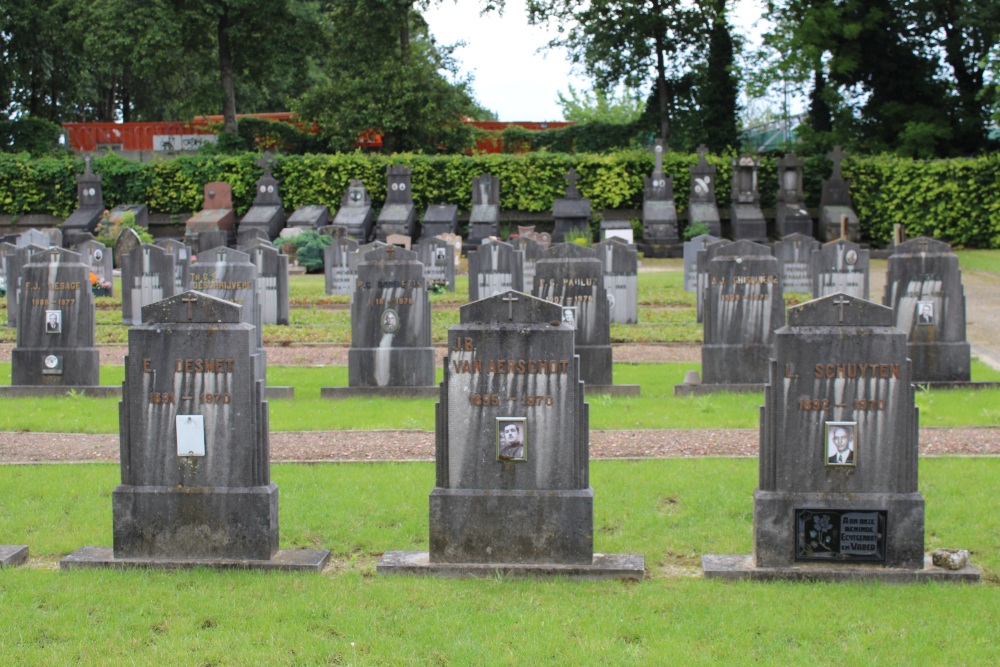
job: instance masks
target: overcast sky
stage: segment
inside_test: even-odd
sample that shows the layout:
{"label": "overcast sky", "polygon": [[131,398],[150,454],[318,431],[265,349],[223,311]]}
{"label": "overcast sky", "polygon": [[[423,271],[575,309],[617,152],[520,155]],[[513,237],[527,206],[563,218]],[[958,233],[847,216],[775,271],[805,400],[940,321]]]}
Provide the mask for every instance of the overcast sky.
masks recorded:
{"label": "overcast sky", "polygon": [[[565,52],[561,50],[538,50],[550,41],[554,30],[528,25],[524,0],[506,0],[506,8],[502,17],[494,12],[483,17],[479,15],[480,0],[444,0],[423,13],[438,43],[449,44],[464,40],[467,44],[457,50],[456,56],[463,65],[463,71],[473,75],[475,95],[481,105],[497,113],[500,121],[557,121],[563,119],[556,92],[567,91],[569,84],[578,90],[590,90],[590,80],[573,74]],[[753,33],[753,23],[760,14],[761,0],[738,0],[732,21],[746,34]]]}

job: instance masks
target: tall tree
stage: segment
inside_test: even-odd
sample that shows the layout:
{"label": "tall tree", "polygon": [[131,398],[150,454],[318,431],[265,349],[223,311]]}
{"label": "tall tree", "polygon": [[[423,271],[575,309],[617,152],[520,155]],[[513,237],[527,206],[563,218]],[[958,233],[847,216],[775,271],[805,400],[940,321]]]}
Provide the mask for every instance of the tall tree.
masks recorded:
{"label": "tall tree", "polygon": [[738,147],[739,143],[738,120],[738,99],[739,81],[735,67],[735,46],[728,20],[727,0],[711,0],[707,13],[709,18],[707,63],[696,96],[702,128],[699,143],[704,143],[712,152],[722,152],[726,149]]}

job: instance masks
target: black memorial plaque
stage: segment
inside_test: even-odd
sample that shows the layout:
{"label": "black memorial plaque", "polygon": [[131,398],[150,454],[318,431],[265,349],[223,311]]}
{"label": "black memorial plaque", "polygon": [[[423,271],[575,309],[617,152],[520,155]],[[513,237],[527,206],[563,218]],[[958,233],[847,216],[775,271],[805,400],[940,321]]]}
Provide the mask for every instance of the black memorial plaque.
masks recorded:
{"label": "black memorial plaque", "polygon": [[886,563],[885,539],[888,512],[879,510],[800,509],[796,508],[795,513],[796,536],[795,541],[795,561],[811,561],[851,563]]}

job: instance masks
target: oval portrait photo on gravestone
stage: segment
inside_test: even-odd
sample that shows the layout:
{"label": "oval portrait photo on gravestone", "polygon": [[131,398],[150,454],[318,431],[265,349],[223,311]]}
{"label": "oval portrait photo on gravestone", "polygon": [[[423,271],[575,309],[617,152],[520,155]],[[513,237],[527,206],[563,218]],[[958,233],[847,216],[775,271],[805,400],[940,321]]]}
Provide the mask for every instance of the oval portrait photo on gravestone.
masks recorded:
{"label": "oval portrait photo on gravestone", "polygon": [[389,309],[384,311],[381,317],[381,328],[384,333],[393,334],[398,331],[400,324],[400,319],[398,313],[393,309]]}
{"label": "oval portrait photo on gravestone", "polygon": [[527,439],[526,418],[498,417],[496,423],[496,445],[498,461],[527,461]]}
{"label": "oval portrait photo on gravestone", "polygon": [[855,466],[857,461],[857,438],[857,422],[845,422],[827,421],[825,425],[825,448],[826,464],[830,466]]}

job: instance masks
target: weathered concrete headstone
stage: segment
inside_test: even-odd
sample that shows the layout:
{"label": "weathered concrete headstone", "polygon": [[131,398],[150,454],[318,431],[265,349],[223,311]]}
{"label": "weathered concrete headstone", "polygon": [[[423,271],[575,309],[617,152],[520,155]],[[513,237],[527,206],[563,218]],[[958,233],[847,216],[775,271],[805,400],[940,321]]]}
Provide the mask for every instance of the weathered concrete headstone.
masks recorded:
{"label": "weathered concrete headstone", "polygon": [[475,249],[468,252],[469,282],[469,301],[476,301],[509,291],[523,291],[523,258],[513,245],[497,240],[487,240]]}
{"label": "weathered concrete headstone", "polygon": [[288,217],[287,224],[288,227],[302,227],[313,230],[320,228],[329,224],[330,215],[328,206],[324,205],[305,205],[299,207]]}
{"label": "weathered concrete headstone", "polygon": [[65,244],[75,245],[80,240],[79,233],[94,232],[100,220],[105,209],[101,184],[101,176],[93,173],[91,163],[91,156],[84,157],[85,165],[84,174],[76,176],[78,200],[78,207],[62,224]]}
{"label": "weathered concrete headstone", "polygon": [[122,258],[127,255],[134,249],[142,246],[142,240],[136,231],[131,228],[123,228],[114,242],[113,253],[115,264],[120,267],[122,264]]}
{"label": "weathered concrete headstone", "polygon": [[228,243],[231,235],[225,231],[219,230],[217,231],[206,231],[197,233],[193,238],[194,241],[193,250],[196,255],[213,250],[220,247],[228,247]]}
{"label": "weathered concrete headstone", "polygon": [[552,212],[554,221],[554,227],[552,238],[557,244],[564,241],[566,234],[570,232],[589,234],[589,223],[591,212],[591,200],[583,197],[575,184],[580,178],[573,167],[565,176],[567,187],[563,198],[554,199]]}
{"label": "weathered concrete headstone", "polygon": [[17,325],[17,345],[12,352],[12,385],[95,386],[99,385],[99,357],[95,342],[95,313],[88,266],[78,253],[58,247],[33,253],[21,271],[21,292]]}
{"label": "weathered concrete headstone", "polygon": [[60,562],[62,567],[240,567],[319,570],[328,557],[328,551],[279,552],[278,487],[270,478],[268,411],[264,380],[255,356],[257,334],[234,303],[190,291],[142,308],[142,324],[131,329],[120,413],[121,484],[112,492],[113,548],[84,547]]}
{"label": "weathered concrete headstone", "polygon": [[663,169],[663,159],[664,147],[661,139],[657,139],[653,149],[655,163],[652,175],[645,178],[645,184],[643,206],[643,238],[641,248],[645,256],[656,257],[675,256],[680,243],[677,213],[674,198],[672,177],[666,175]]}
{"label": "weathered concrete headstone", "polygon": [[256,283],[263,324],[290,325],[289,275],[289,267],[288,256],[269,245],[259,244],[249,250],[250,260],[257,268]]}
{"label": "weathered concrete headstone", "polygon": [[420,238],[432,238],[438,235],[458,232],[458,205],[442,204],[428,206],[421,221]]}
{"label": "weathered concrete headstone", "polygon": [[698,252],[705,249],[710,244],[720,239],[709,234],[702,234],[692,238],[684,243],[683,247],[684,273],[684,291],[697,292],[698,276],[698,269],[697,260]]}
{"label": "weathered concrete headstone", "polygon": [[8,279],[7,258],[15,253],[18,248],[15,244],[8,242],[2,242],[0,245],[0,290],[2,293],[0,296],[5,296],[8,289],[16,289],[16,282],[11,286],[9,286]]}
{"label": "weathered concrete headstone", "polygon": [[512,290],[461,307],[461,323],[449,329],[448,354],[436,412],[436,484],[430,496],[430,552],[387,552],[379,563],[378,573],[424,573],[451,576],[488,576],[499,570],[505,573],[564,574],[569,576],[643,578],[642,556],[594,554],[593,493],[589,479],[589,414],[580,377],[581,362],[574,354],[574,329],[561,321],[561,307]]}
{"label": "weathered concrete headstone", "polygon": [[141,315],[143,307],[173,296],[176,292],[176,259],[168,249],[159,246],[143,244],[123,257],[122,272],[122,308],[123,324],[136,325],[141,323]]}
{"label": "weathered concrete headstone", "polygon": [[776,214],[775,223],[778,236],[783,237],[796,233],[810,237],[814,235],[812,219],[806,209],[803,168],[804,161],[793,153],[788,153],[777,161],[778,190],[776,197]]}
{"label": "weathered concrete headstone", "polygon": [[102,243],[94,240],[88,240],[77,245],[75,251],[81,254],[85,261],[89,263],[90,271],[97,279],[96,283],[91,279],[92,287],[101,286],[106,289],[108,296],[114,296],[113,281],[113,251]]}
{"label": "weathered concrete headstone", "polygon": [[175,286],[174,293],[178,294],[188,289],[190,284],[190,266],[191,252],[187,245],[182,242],[175,239],[159,239],[154,241],[154,244],[164,248],[173,254],[175,259]]}
{"label": "weathered concrete headstone", "polygon": [[254,228],[261,230],[267,235],[268,240],[276,239],[285,227],[286,221],[286,215],[283,208],[283,202],[279,193],[279,182],[272,176],[271,169],[273,162],[273,157],[266,151],[257,164],[263,168],[263,175],[256,183],[256,192],[252,205],[240,221],[239,230]]}
{"label": "weathered concrete headstone", "polygon": [[745,154],[733,159],[733,173],[730,216],[734,240],[745,240],[762,243],[767,242],[767,224],[760,207],[758,184],[759,159]]}
{"label": "weathered concrete headstone", "polygon": [[869,277],[870,251],[853,242],[842,239],[823,244],[819,249],[813,251],[811,257],[811,270],[813,282],[813,297],[817,298],[838,293],[842,293],[868,300],[869,292]]}
{"label": "weathered concrete headstone", "polygon": [[454,248],[442,239],[430,237],[421,239],[414,249],[420,262],[424,265],[424,277],[429,287],[432,282],[443,286],[449,291],[455,292],[455,271]]}
{"label": "weathered concrete headstone", "polygon": [[244,227],[241,225],[237,232],[237,238],[236,245],[237,249],[245,252],[249,252],[249,250],[260,242],[264,242],[270,244],[271,240],[267,232],[263,229],[259,227]]}
{"label": "weathered concrete headstone", "polygon": [[724,238],[716,241],[708,243],[704,248],[697,251],[696,256],[696,266],[697,270],[696,283],[696,321],[701,324],[704,320],[705,301],[707,297],[709,285],[708,268],[709,270],[709,261],[714,258],[719,249],[731,243],[732,242]]}
{"label": "weathered concrete headstone", "polygon": [[687,213],[689,226],[699,222],[705,224],[708,228],[708,234],[717,237],[721,237],[721,224],[715,192],[716,167],[708,163],[705,156],[708,148],[704,145],[699,145],[698,150],[699,159],[697,163],[690,167],[690,195]]}
{"label": "weathered concrete headstone", "polygon": [[386,243],[379,241],[374,241],[370,243],[359,245],[356,252],[349,254],[348,259],[348,265],[355,275],[355,283],[352,287],[352,294],[354,286],[356,288],[356,276],[359,264],[363,261],[366,254],[380,248],[390,247]]}
{"label": "weathered concrete headstone", "polygon": [[908,335],[908,355],[911,361],[913,382],[968,382],[970,378],[971,351],[966,336],[965,298],[958,258],[947,243],[927,237],[918,237],[898,245],[889,259],[883,303],[893,309],[896,327]]}
{"label": "weathered concrete headstone", "polygon": [[356,272],[356,267],[352,267],[349,262],[349,257],[357,253],[359,246],[358,242],[349,238],[335,239],[330,245],[324,247],[325,290],[326,294],[353,294]]}
{"label": "weathered concrete headstone", "polygon": [[472,180],[472,207],[470,212],[468,240],[470,246],[474,248],[479,246],[483,240],[492,236],[499,236],[500,230],[500,184],[499,179],[485,172]]}
{"label": "weathered concrete headstone", "polygon": [[609,304],[610,321],[614,323],[633,324],[638,322],[638,252],[617,239],[610,239],[593,245],[597,258],[601,261],[605,288]]}
{"label": "weathered concrete headstone", "polygon": [[36,253],[44,251],[47,247],[33,245],[24,247],[18,247],[12,252],[8,254],[5,261],[7,285],[7,327],[16,327],[18,322],[22,284],[22,275],[23,267],[28,263],[31,256]]}
{"label": "weathered concrete headstone", "polygon": [[41,230],[32,228],[18,235],[16,243],[17,247],[24,247],[33,245],[45,248],[56,246],[61,246],[61,244],[53,244],[50,235]]}
{"label": "weathered concrete headstone", "polygon": [[411,178],[412,174],[411,168],[400,165],[393,165],[386,168],[387,180],[387,194],[385,203],[378,216],[375,227],[376,238],[381,241],[385,241],[388,236],[394,234],[406,235],[412,238],[416,235],[416,211],[412,196]]}
{"label": "weathered concrete headstone", "polygon": [[235,221],[232,199],[232,188],[227,182],[209,182],[204,187],[204,198],[201,210],[186,221],[186,235],[195,236],[202,232],[223,232],[227,235],[227,239],[234,233]]}
{"label": "weathered concrete headstone", "polygon": [[[366,243],[374,238],[375,217],[372,208],[371,199],[362,181],[354,178],[350,183],[341,201],[341,207],[334,218],[333,225],[345,228],[348,237],[362,244]],[[392,192],[391,182],[388,192]],[[405,192],[409,192],[407,180],[407,188]]]}
{"label": "weathered concrete headstone", "polygon": [[524,238],[532,240],[536,242],[542,250],[548,249],[551,245],[552,241],[552,235],[546,232],[540,232],[535,230],[535,225],[527,226],[518,225],[518,238]]}
{"label": "weathered concrete headstone", "polygon": [[784,293],[812,293],[813,287],[813,280],[811,270],[811,264],[812,252],[820,248],[820,243],[813,237],[797,233],[784,236],[781,241],[775,244],[774,251],[782,271],[783,289]]}
{"label": "weathered concrete headstone", "polygon": [[830,179],[823,179],[818,230],[818,236],[824,240],[833,240],[841,237],[841,220],[846,216],[848,224],[848,239],[857,243],[860,239],[860,226],[858,217],[853,208],[850,192],[850,182],[844,179],[841,170],[841,164],[846,155],[838,144],[828,156],[833,163],[833,170]]}

